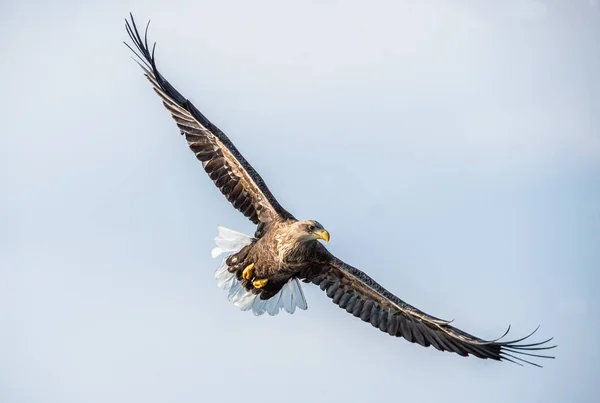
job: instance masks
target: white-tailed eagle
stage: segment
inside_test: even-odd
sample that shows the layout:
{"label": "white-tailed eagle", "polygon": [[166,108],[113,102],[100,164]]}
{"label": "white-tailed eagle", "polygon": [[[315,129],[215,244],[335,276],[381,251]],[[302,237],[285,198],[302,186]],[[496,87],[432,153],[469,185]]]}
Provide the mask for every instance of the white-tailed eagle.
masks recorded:
{"label": "white-tailed eagle", "polygon": [[297,307],[303,310],[307,307],[300,282],[312,283],[318,286],[342,309],[387,334],[405,339],[425,347],[432,346],[441,351],[453,352],[463,356],[471,355],[484,359],[503,360],[540,366],[525,357],[553,358],[541,352],[556,347],[547,345],[551,339],[539,342],[524,343],[531,335],[512,341],[483,340],[452,326],[450,322],[427,314],[401,300],[360,270],[333,256],[319,240],[329,241],[330,234],[321,224],[313,220],[299,221],[279,204],[262,179],[224,133],[207,119],[193,104],[173,87],[158,71],[154,55],[154,46],[150,49],[147,39],[148,25],[142,38],[131,15],[131,21],[126,21],[126,28],[135,48],[128,46],[140,59],[142,69],[173,118],[192,151],[216,186],[233,206],[257,225],[256,233],[251,237],[220,227],[212,257],[230,252],[215,274],[219,286],[229,291],[229,300],[242,309],[251,310],[258,315],[265,313],[275,315],[282,309],[292,314]]}

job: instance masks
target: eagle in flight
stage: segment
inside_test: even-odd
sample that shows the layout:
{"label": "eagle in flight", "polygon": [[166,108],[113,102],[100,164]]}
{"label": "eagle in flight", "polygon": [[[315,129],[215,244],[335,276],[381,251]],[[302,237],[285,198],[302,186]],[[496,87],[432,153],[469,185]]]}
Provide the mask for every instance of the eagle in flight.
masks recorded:
{"label": "eagle in flight", "polygon": [[126,30],[137,50],[125,43],[141,61],[140,65],[148,79],[172,116],[190,148],[216,186],[232,205],[258,227],[253,237],[221,227],[212,254],[214,258],[223,253],[229,253],[215,273],[218,286],[228,291],[229,300],[243,310],[252,310],[257,316],[266,313],[275,316],[281,309],[293,314],[296,308],[307,309],[300,282],[316,284],[340,308],[387,334],[405,339],[425,347],[432,346],[441,351],[453,352],[463,356],[472,355],[483,359],[502,360],[541,366],[523,357],[554,358],[540,352],[557,347],[547,345],[553,339],[532,343],[524,343],[533,333],[517,340],[501,341],[510,329],[501,338],[489,341],[473,336],[451,325],[451,321],[442,320],[421,311],[395,296],[363,272],[332,255],[320,241],[329,242],[330,234],[319,222],[312,220],[298,220],[279,204],[263,180],[222,131],[212,123],[187,99],[172,86],[157,69],[154,55],[155,45],[150,49],[147,38],[148,24],[142,38],[131,15],[131,21],[126,21]]}

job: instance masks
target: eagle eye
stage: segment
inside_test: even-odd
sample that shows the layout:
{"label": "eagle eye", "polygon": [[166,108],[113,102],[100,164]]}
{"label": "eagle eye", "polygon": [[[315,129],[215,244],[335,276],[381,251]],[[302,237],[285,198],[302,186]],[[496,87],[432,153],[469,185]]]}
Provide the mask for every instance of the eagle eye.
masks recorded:
{"label": "eagle eye", "polygon": [[316,228],[315,225],[311,224],[308,226],[309,231],[312,231]]}

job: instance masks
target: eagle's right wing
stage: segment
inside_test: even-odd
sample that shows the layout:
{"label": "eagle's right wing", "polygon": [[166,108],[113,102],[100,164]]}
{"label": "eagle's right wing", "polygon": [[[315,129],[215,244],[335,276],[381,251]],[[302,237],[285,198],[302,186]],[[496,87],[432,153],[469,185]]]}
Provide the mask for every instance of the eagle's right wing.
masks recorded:
{"label": "eagle's right wing", "polygon": [[202,163],[204,169],[219,189],[232,204],[238,210],[256,224],[269,222],[277,217],[285,219],[294,217],[283,208],[273,196],[260,176],[245,159],[222,131],[208,120],[191,102],[184,97],[161,75],[157,69],[154,57],[154,48],[150,51],[147,40],[147,27],[143,40],[131,15],[131,23],[126,20],[126,29],[138,52],[125,43],[140,59],[143,63],[142,68],[157,94],[162,98],[164,106],[170,111],[181,132],[185,136],[189,146],[196,156]]}
{"label": "eagle's right wing", "polygon": [[341,308],[391,336],[402,337],[411,342],[427,347],[431,345],[441,351],[453,352],[462,356],[473,355],[482,359],[504,360],[517,363],[522,362],[537,366],[541,366],[522,357],[553,358],[553,357],[535,353],[540,350],[547,350],[556,347],[546,345],[551,339],[540,342],[525,344],[520,342],[530,337],[533,333],[520,339],[510,341],[484,340],[469,334],[451,325],[451,321],[442,320],[421,311],[403,301],[388,291],[363,272],[345,263],[324,250],[322,262],[301,273],[299,277],[306,282],[311,282],[317,285]]}

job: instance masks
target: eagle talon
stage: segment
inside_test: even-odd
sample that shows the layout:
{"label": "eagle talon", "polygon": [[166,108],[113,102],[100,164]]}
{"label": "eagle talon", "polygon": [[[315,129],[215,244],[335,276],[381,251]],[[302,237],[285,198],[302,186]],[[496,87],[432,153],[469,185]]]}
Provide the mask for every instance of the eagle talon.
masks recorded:
{"label": "eagle talon", "polygon": [[253,286],[258,289],[263,288],[267,284],[269,280],[267,279],[259,279],[261,280],[256,280],[252,282]]}
{"label": "eagle talon", "polygon": [[246,267],[243,271],[242,274],[242,278],[246,280],[251,280],[254,275],[254,263],[252,263]]}

